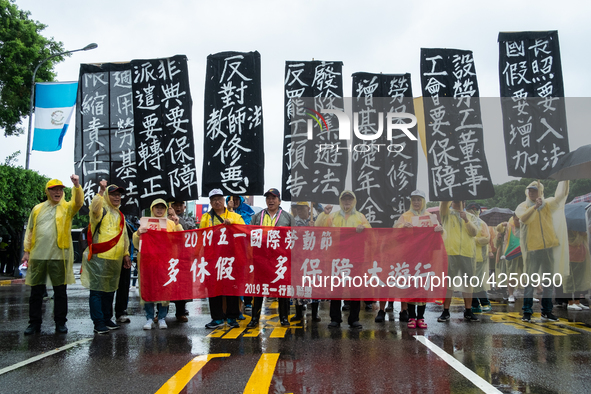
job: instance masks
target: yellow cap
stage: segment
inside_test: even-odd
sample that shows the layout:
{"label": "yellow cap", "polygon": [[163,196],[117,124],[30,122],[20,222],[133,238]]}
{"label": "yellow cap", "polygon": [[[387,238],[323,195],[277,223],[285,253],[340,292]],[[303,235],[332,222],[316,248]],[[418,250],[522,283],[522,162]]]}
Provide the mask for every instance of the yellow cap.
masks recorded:
{"label": "yellow cap", "polygon": [[65,187],[61,181],[57,179],[53,179],[49,181],[48,181],[46,185],[46,189],[50,189],[56,187],[60,187],[64,188]]}

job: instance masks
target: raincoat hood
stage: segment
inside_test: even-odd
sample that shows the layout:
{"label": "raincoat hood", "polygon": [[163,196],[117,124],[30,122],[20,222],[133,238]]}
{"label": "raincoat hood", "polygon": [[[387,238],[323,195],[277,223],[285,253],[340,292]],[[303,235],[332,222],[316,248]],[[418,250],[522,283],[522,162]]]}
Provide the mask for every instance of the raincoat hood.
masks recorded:
{"label": "raincoat hood", "polygon": [[421,199],[421,206],[419,210],[417,211],[414,210],[412,206],[412,202],[409,210],[415,215],[418,216],[420,216],[424,214],[426,210],[426,200],[423,195],[416,194],[412,195],[411,193],[411,199],[412,201],[412,197],[420,197]]}
{"label": "raincoat hood", "polygon": [[[351,191],[349,190],[345,190],[340,194],[339,199],[339,203],[341,210],[342,211],[340,211],[342,215],[347,214],[355,214],[356,210],[356,202],[357,202],[355,194]],[[353,196],[353,204],[349,211],[346,211],[342,203],[342,199],[345,194],[349,194]]]}
{"label": "raincoat hood", "polygon": [[[151,217],[157,217],[154,215],[153,208],[157,205],[162,204],[166,207],[168,207],[168,206],[165,200],[160,198],[158,199],[157,199],[152,202],[150,207]],[[165,215],[162,217],[166,217],[166,213]]]}
{"label": "raincoat hood", "polygon": [[[245,202],[243,197],[242,196],[238,196],[240,200],[240,205],[238,207],[234,207],[234,209],[238,209],[242,207],[243,206]],[[233,195],[230,195],[226,197],[226,206],[227,204],[232,196]]]}
{"label": "raincoat hood", "polygon": [[538,190],[538,197],[540,197],[544,200],[544,187],[542,183],[537,181],[532,181],[526,188],[524,192],[526,197],[526,201],[531,202],[532,202],[532,204],[536,203],[529,199],[529,196],[528,191],[530,187],[536,187]]}

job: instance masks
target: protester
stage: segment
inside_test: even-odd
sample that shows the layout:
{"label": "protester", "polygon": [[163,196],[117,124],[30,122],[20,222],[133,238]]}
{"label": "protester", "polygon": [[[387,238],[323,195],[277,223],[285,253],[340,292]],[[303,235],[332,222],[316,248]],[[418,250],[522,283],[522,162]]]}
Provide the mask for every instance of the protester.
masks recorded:
{"label": "protester", "polygon": [[[513,272],[519,279],[523,271],[523,260],[521,254],[519,229],[520,225],[519,217],[515,213],[508,222],[503,222],[497,226],[497,231],[500,242],[497,249],[497,282],[503,280],[507,285],[508,303],[515,303],[515,294],[517,287],[514,281],[507,280]],[[498,273],[504,273],[505,277],[500,277]]]}
{"label": "protester", "polygon": [[488,283],[489,272],[488,259],[488,245],[490,241],[490,233],[487,224],[479,218],[481,210],[480,204],[476,203],[471,203],[467,205],[466,210],[473,215],[473,223],[478,230],[478,235],[474,238],[476,253],[476,263],[474,269],[474,275],[479,278],[486,278],[482,282],[482,286],[473,288],[472,309],[473,313],[489,312],[493,309],[487,294],[487,290],[490,290]]}
{"label": "protester", "polygon": [[23,334],[30,335],[40,331],[42,322],[42,310],[43,296],[48,278],[53,286],[54,294],[54,320],[57,333],[68,333],[66,325],[68,308],[67,299],[67,284],[75,283],[73,268],[74,255],[71,234],[72,218],[83,205],[84,196],[77,174],[70,177],[73,184],[71,200],[67,203],[64,199],[64,186],[61,181],[54,179],[48,181],[45,187],[46,201],[37,205],[33,208],[29,217],[24,240],[24,253],[21,259],[22,263],[28,262],[28,270],[25,283],[31,287],[31,294],[29,300],[29,325]]}
{"label": "protester", "polygon": [[[306,202],[294,202],[291,204],[292,212],[292,216],[294,216],[295,224],[296,227],[309,226],[314,226],[314,219],[311,215],[310,205]],[[310,304],[312,313],[312,322],[320,322],[321,318],[318,316],[319,304],[319,300],[300,299],[296,298],[294,300],[296,311],[295,315],[289,320],[292,322],[302,321],[304,317],[303,312],[306,305]]]}
{"label": "protester", "polygon": [[567,303],[567,309],[570,311],[576,311],[589,310],[588,306],[581,303],[582,298],[581,295],[588,292],[591,286],[591,260],[589,252],[588,237],[587,232],[581,232],[569,229],[568,231],[569,253],[569,268],[570,274],[563,279],[563,287],[557,287],[556,295],[556,299],[564,299]]}
{"label": "protester", "polygon": [[[443,227],[446,233],[444,241],[445,246],[448,257],[448,276],[453,279],[455,277],[464,277],[471,278],[474,274],[474,270],[476,250],[474,239],[479,231],[473,223],[474,219],[472,214],[468,213],[464,210],[463,201],[456,201],[451,202],[451,208],[449,201],[440,202],[440,215]],[[469,283],[464,283],[460,286],[455,286],[452,279],[451,286],[448,287],[447,294],[444,303],[444,310],[438,320],[438,322],[446,322],[450,320],[450,314],[449,309],[454,291],[461,291],[463,294],[465,308],[464,315],[465,320],[474,322],[480,320],[472,313],[472,289]]]}
{"label": "protester", "polygon": [[[130,323],[130,319],[127,315],[127,309],[129,298],[129,294],[131,278],[131,264],[128,268],[123,261],[122,263],[120,277],[118,287],[115,296],[115,319],[116,323]],[[126,217],[126,226],[125,226],[129,239],[132,239],[134,233],[137,229],[137,227],[130,219],[130,217]],[[130,245],[130,258],[133,259],[135,248],[132,242]]]}
{"label": "protester", "polygon": [[[171,205],[172,210],[169,209],[169,219],[175,221],[175,223],[180,224],[183,230],[192,230],[196,228],[195,220],[186,212],[186,205],[185,201],[173,201]],[[188,322],[188,315],[189,313],[186,308],[186,304],[193,300],[178,300],[173,302],[175,305],[175,316],[178,322]]]}
{"label": "protester", "polygon": [[121,202],[121,196],[125,193],[125,189],[116,185],[107,186],[107,181],[103,179],[99,182],[100,187],[99,192],[93,199],[90,206],[90,226],[87,239],[89,246],[82,257],[81,284],[90,290],[89,302],[91,319],[93,320],[95,333],[103,334],[120,327],[111,320],[113,314],[113,301],[115,292],[118,288],[122,262],[126,268],[131,268],[131,261],[129,255],[129,240],[125,225],[125,218],[119,209]]}
{"label": "protester", "polygon": [[[534,289],[531,284],[532,274],[538,273],[541,279],[543,274],[551,274],[560,273],[564,276],[568,274],[568,243],[564,205],[568,195],[569,185],[568,181],[559,182],[556,190],[555,197],[544,199],[544,186],[537,180],[529,184],[525,190],[526,200],[518,206],[515,212],[520,220],[520,243],[524,264],[524,270],[529,279],[524,291],[523,315],[522,320],[527,322],[531,321],[533,302],[533,293]],[[558,321],[557,317],[552,314],[553,307],[552,298],[553,286],[543,286],[541,309],[543,321]]]}
{"label": "protester", "polygon": [[[412,228],[416,226],[421,227],[434,227],[434,231],[442,233],[443,237],[445,234],[443,228],[438,222],[434,223],[429,223],[424,225],[418,220],[413,225],[413,218],[417,218],[428,216],[430,220],[431,217],[426,209],[426,194],[420,190],[415,190],[410,194],[411,198],[411,206],[409,210],[402,214],[394,225],[394,228]],[[408,311],[408,328],[415,328],[426,329],[427,325],[424,320],[424,314],[426,307],[426,302],[404,302]],[[380,310],[375,320],[377,322],[383,322],[385,319],[385,313],[384,309],[386,305],[386,301],[380,301]]]}
{"label": "protester", "polygon": [[[206,324],[204,328],[211,329],[223,326],[226,319],[228,324],[231,328],[238,328],[239,326],[237,319],[240,315],[239,296],[225,296],[226,302],[226,313],[224,314],[223,304],[224,302],[224,295],[209,298],[209,304],[212,321]],[[212,189],[209,193],[210,204],[212,208],[208,213],[204,214],[201,221],[200,228],[204,228],[211,227],[222,224],[226,225],[237,224],[244,224],[244,221],[239,214],[229,211],[224,205],[223,192],[219,189]]]}
{"label": "protester", "polygon": [[[155,320],[155,309],[157,304],[158,315],[157,320],[159,329],[167,329],[167,324],[165,320],[168,313],[169,305],[169,301],[165,301],[147,302],[141,298],[144,305],[144,309],[146,314],[146,322],[142,329],[146,330],[150,330],[153,328]],[[168,208],[165,200],[160,198],[154,200],[150,207],[151,217],[156,218],[166,218],[166,229],[167,232],[182,231],[182,227],[178,222],[178,217],[174,216],[177,220],[175,221],[167,219]],[[148,231],[148,227],[144,225],[140,225],[137,232],[133,236],[134,247],[139,248],[140,236]],[[139,253],[137,258],[139,270],[141,273],[141,253]],[[142,294],[142,283],[140,279],[139,283],[140,295],[140,298]],[[157,264],[161,262],[156,262]]]}
{"label": "protester", "polygon": [[250,224],[252,216],[255,212],[245,201],[244,197],[236,195],[226,197],[226,201],[227,205],[229,211],[239,214],[242,218],[245,224],[248,225]]}
{"label": "protester", "polygon": [[[354,193],[348,190],[344,190],[339,197],[339,203],[341,210],[336,212],[332,213],[332,205],[328,205],[324,207],[324,211],[316,220],[315,225],[319,227],[354,227],[358,233],[362,232],[365,228],[372,228],[365,216],[356,210],[356,198]],[[341,300],[331,300],[330,305],[330,311],[331,323],[327,326],[330,328],[339,328],[342,321],[341,308]],[[361,329],[362,325],[359,323],[360,301],[356,301],[350,300],[350,310],[348,318],[348,323],[351,328]]]}
{"label": "protester", "polygon": [[[285,211],[280,206],[281,201],[279,190],[272,188],[263,194],[265,195],[267,208],[262,210],[253,216],[251,223],[252,225],[286,227],[295,225],[295,221],[292,215]],[[290,298],[279,298],[278,301],[280,324],[286,326],[290,325],[288,318],[289,314],[290,302]],[[252,312],[252,318],[247,327],[252,328],[258,326],[263,302],[263,297],[254,297],[254,302]]]}

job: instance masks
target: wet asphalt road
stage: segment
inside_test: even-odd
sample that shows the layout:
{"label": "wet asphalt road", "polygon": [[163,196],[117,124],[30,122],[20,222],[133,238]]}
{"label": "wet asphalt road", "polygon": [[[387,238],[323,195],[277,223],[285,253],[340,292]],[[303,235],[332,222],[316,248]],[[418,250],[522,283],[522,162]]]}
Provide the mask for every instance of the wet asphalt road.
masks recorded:
{"label": "wet asphalt road", "polygon": [[[277,320],[276,304],[265,302],[267,323],[259,330],[244,330],[248,319],[242,322],[240,329],[206,330],[203,325],[210,321],[207,301],[196,300],[186,306],[190,310],[189,323],[176,323],[172,304],[166,330],[142,331],[145,318],[139,307],[139,298],[132,291],[128,310],[132,322],[106,335],[95,335],[88,311],[88,291],[79,285],[69,286],[68,335],[55,335],[52,314],[52,300],[45,301],[43,326],[40,334],[25,337],[23,333],[28,321],[28,287],[19,283],[0,287],[1,320],[0,329],[0,393],[146,393],[164,392],[177,393],[238,393],[247,392],[292,393],[477,393],[489,392],[518,393],[585,393],[591,391],[591,311],[570,312],[558,307],[554,311],[562,320],[557,323],[541,323],[539,313],[534,315],[534,323],[521,323],[519,302],[513,306],[495,303],[493,313],[483,314],[479,323],[463,322],[460,304],[452,305],[452,320],[448,323],[436,322],[442,307],[429,303],[426,314],[427,330],[410,329],[398,321],[399,302],[394,313],[389,313],[385,323],[374,323],[375,311],[361,311],[362,330],[350,330],[345,323],[340,330],[328,330],[328,302],[321,303],[321,323],[312,323],[308,314],[305,322],[283,330]],[[31,358],[46,355],[54,349],[60,350],[36,361]]]}

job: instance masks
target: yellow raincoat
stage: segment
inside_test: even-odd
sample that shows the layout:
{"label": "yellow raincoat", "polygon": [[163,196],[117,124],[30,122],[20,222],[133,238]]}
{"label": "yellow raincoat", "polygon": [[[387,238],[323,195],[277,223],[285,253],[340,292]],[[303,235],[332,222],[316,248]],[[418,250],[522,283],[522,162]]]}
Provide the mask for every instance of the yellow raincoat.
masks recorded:
{"label": "yellow raincoat", "polygon": [[83,205],[84,194],[81,186],[72,188],[72,198],[68,203],[62,198],[58,204],[53,205],[46,185],[45,192],[49,200],[35,206],[30,214],[24,240],[24,251],[29,253],[28,271],[25,283],[31,286],[47,284],[48,276],[53,286],[76,283],[73,272],[73,247],[71,233],[72,218]]}
{"label": "yellow raincoat", "polygon": [[[175,224],[171,219],[166,219],[167,228],[167,232],[183,231],[184,230],[181,224]],[[150,207],[151,217],[156,217],[153,210],[154,206],[161,204],[168,206],[165,200],[161,199],[157,199],[152,202]],[[140,236],[137,231],[133,235],[133,244],[136,249],[139,250]],[[141,252],[138,252],[137,257],[137,262],[138,270],[140,270]],[[168,301],[156,301],[155,304],[159,303],[163,306],[167,306],[171,303]],[[144,303],[144,301],[141,297],[141,282],[138,278],[138,283],[141,302]],[[166,211],[164,216],[161,217],[166,217]]]}
{"label": "yellow raincoat", "polygon": [[[218,218],[214,216],[213,221],[209,212],[202,215],[200,225],[200,229],[210,227],[221,224]],[[233,224],[245,224],[244,220],[243,220],[242,216],[236,213],[228,211],[225,207],[225,211],[222,215],[218,215],[223,219],[227,219]]]}
{"label": "yellow raincoat", "polygon": [[476,215],[472,215],[473,224],[477,228],[478,232],[474,239],[475,245],[476,256],[475,260],[474,275],[481,279],[486,274],[482,287],[475,287],[474,292],[486,291],[490,290],[490,285],[487,280],[488,266],[488,246],[490,239],[490,232],[487,224]]}
{"label": "yellow raincoat", "polygon": [[474,224],[474,219],[472,214],[466,212],[468,221],[467,223],[459,217],[459,212],[450,207],[451,202],[440,202],[440,215],[443,227],[446,232],[446,236],[444,242],[448,256],[458,255],[475,259],[476,253],[476,247],[474,239],[478,234],[478,230]]}
{"label": "yellow raincoat", "polygon": [[569,252],[567,228],[564,207],[569,191],[569,181],[559,181],[554,197],[544,199],[544,188],[541,183],[534,181],[527,186],[538,186],[538,196],[543,199],[543,205],[536,211],[535,202],[530,200],[528,196],[528,188],[525,189],[526,201],[520,204],[515,211],[521,222],[520,231],[520,241],[524,263],[525,272],[528,272],[527,252],[551,248],[554,259],[554,269],[552,274],[560,273],[565,278],[569,273]]}
{"label": "yellow raincoat", "polygon": [[[355,195],[352,191],[344,190],[339,197],[339,202],[341,210],[327,215],[324,212],[320,214],[315,222],[315,227],[355,227],[362,225],[366,228],[371,228],[370,224],[364,215],[356,210],[356,199]],[[351,194],[353,197],[353,204],[351,209],[347,212],[344,208],[341,200],[344,194]]]}
{"label": "yellow raincoat", "polygon": [[[124,223],[123,232],[117,243],[114,247],[103,253],[94,254],[89,262],[88,259],[88,247],[85,251],[82,260],[81,282],[84,287],[94,291],[113,292],[118,289],[119,279],[124,256],[129,256],[129,247],[130,245],[126,227]],[[99,194],[95,195],[90,206],[90,228],[93,235],[93,243],[101,243],[111,240],[119,234],[121,218],[119,208],[112,205],[108,194],[108,190],[106,190],[103,197]],[[97,225],[101,222],[99,231],[96,231]]]}

